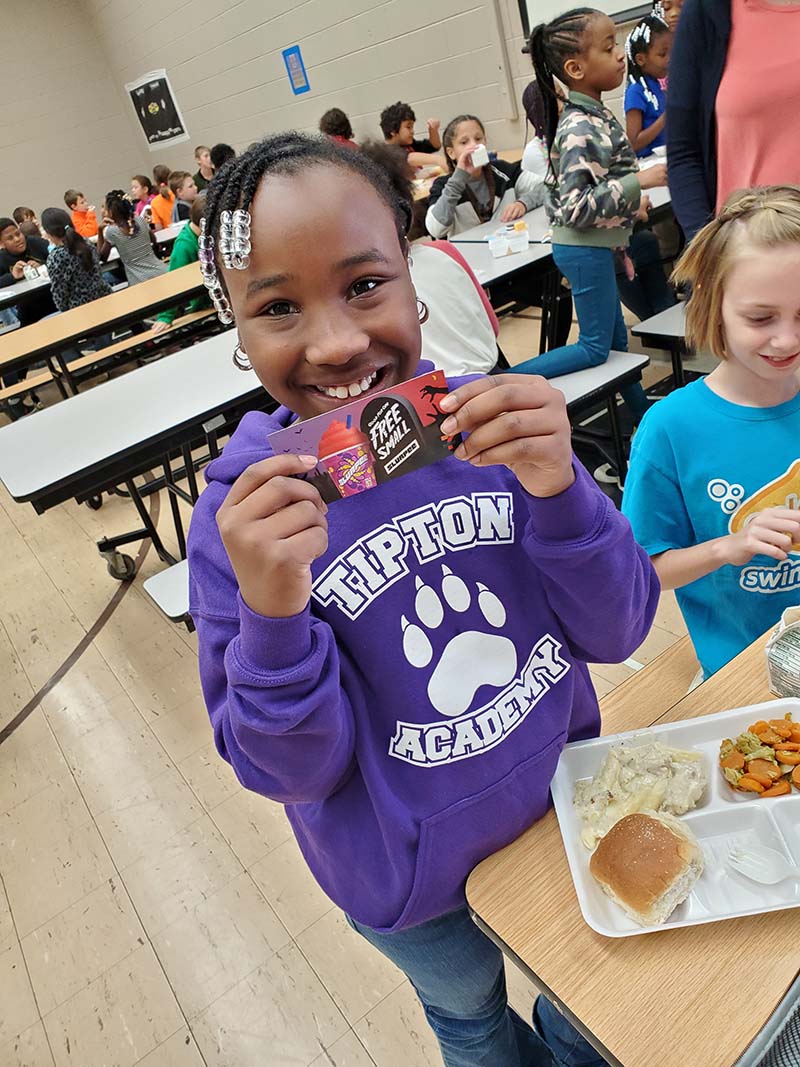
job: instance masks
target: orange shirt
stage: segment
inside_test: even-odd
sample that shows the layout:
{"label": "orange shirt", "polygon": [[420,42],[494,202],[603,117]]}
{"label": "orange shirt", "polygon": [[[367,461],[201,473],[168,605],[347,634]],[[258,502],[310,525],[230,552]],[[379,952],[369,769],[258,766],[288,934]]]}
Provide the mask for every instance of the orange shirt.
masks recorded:
{"label": "orange shirt", "polygon": [[716,98],[717,146],[717,212],[730,193],[738,189],[767,184],[800,184],[800,160],[795,133],[800,102],[800,68],[798,46],[800,35],[800,3],[770,5],[764,0],[731,0],[732,27],[725,68]]}
{"label": "orange shirt", "polygon": [[71,215],[72,227],[84,238],[98,235],[98,222],[95,212],[72,210]]}
{"label": "orange shirt", "polygon": [[150,204],[152,215],[152,220],[156,230],[166,229],[170,224],[173,206],[175,202],[175,195],[169,190],[169,200],[165,199],[163,195],[159,194],[154,197]]}

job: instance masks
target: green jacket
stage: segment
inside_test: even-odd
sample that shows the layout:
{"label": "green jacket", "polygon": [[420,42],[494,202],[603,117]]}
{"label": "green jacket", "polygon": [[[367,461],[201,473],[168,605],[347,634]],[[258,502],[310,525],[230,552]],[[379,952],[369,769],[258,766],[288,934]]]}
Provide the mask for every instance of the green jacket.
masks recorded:
{"label": "green jacket", "polygon": [[636,156],[619,122],[602,103],[578,92],[570,92],[559,121],[551,154],[555,185],[551,184],[547,210],[551,222],[553,243],[615,248],[627,246],[641,198]]}
{"label": "green jacket", "polygon": [[[192,229],[191,224],[187,224],[180,231],[174,243],[169,262],[169,271],[175,270],[199,260],[198,244],[199,239]],[[187,312],[193,312],[209,306],[210,302],[205,292],[191,300],[186,309]],[[161,312],[157,317],[157,321],[165,322],[171,325],[182,309],[178,307],[173,307]]]}

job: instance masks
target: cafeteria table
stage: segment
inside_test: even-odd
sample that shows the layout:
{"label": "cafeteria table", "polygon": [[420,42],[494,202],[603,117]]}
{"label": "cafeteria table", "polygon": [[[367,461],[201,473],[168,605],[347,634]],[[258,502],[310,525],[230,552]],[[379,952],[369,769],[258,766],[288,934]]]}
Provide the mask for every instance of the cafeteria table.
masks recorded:
{"label": "cafeteria table", "polygon": [[178,269],[99,298],[78,307],[16,330],[4,340],[0,354],[0,375],[11,369],[27,368],[38,362],[46,361],[58,381],[62,376],[73,392],[77,390],[61,350],[81,339],[138,321],[165,308],[178,304],[204,291],[199,263],[191,263]]}
{"label": "cafeteria table", "polygon": [[[0,478],[15,501],[30,503],[39,514],[68,499],[96,502],[97,495],[123,484],[132,499],[142,523],[142,529],[98,541],[98,548],[114,578],[132,578],[133,559],[119,552],[119,546],[150,536],[161,559],[175,563],[157,533],[143,499],[154,487],[138,485],[134,479],[158,467],[164,474],[157,484],[167,486],[180,553],[185,556],[185,542],[177,497],[194,504],[198,494],[191,447],[208,439],[206,428],[217,415],[232,423],[248,410],[275,406],[253,371],[241,372],[231,362],[236,333],[227,331],[0,428]],[[189,488],[188,494],[175,483],[185,475]],[[180,454],[183,468],[176,470],[172,462]]]}
{"label": "cafeteria table", "polygon": [[686,352],[685,331],[685,303],[677,303],[671,307],[631,327],[631,333],[639,338],[645,346],[669,351],[671,358],[675,388],[685,385],[685,373],[683,365],[683,356]]}
{"label": "cafeteria table", "polygon": [[[755,1067],[770,1037],[796,1012],[800,990],[800,911],[793,909],[613,939],[596,934],[583,920],[569,870],[556,817],[552,810],[510,845],[481,862],[467,879],[466,896],[475,921],[559,1008],[613,1067]],[[687,637],[623,683],[600,702],[604,735],[682,720],[774,699],[768,689],[763,636],[698,688],[676,700],[676,690],[685,693],[687,666],[676,681],[674,665],[686,653]]]}

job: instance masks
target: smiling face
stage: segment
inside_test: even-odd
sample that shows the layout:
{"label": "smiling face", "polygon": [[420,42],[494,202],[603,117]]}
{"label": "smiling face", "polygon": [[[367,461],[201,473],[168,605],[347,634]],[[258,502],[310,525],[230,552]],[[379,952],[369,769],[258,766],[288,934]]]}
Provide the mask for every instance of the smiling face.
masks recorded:
{"label": "smiling face", "polygon": [[415,293],[392,213],[367,180],[343,168],[313,164],[295,174],[270,176],[261,182],[250,208],[252,248],[248,270],[222,270],[235,314],[241,344],[266,391],[303,419],[332,410],[360,395],[393,386],[412,377],[419,360],[421,340]]}
{"label": "smiling face", "polygon": [[649,47],[646,52],[637,53],[635,57],[637,64],[643,73],[657,80],[664,78],[668,75],[669,60],[672,37],[670,33],[665,32],[654,36]]}
{"label": "smiling face", "polygon": [[583,48],[581,53],[566,60],[564,67],[565,77],[571,89],[599,98],[602,93],[615,89],[622,83],[625,72],[625,50],[616,43],[616,26],[608,16],[599,14],[592,19],[583,35]]}
{"label": "smiling face", "polygon": [[84,212],[88,210],[89,206],[88,202],[86,198],[83,194],[80,194],[73,206],[73,210]]}
{"label": "smiling face", "polygon": [[724,375],[756,400],[776,404],[796,395],[798,387],[795,373],[800,367],[800,249],[796,243],[766,247],[749,243],[742,248],[727,278],[722,303],[722,319],[727,360],[720,369]]}
{"label": "smiling face", "polygon": [[16,223],[8,226],[0,232],[0,247],[12,254],[19,255],[23,253],[27,247],[27,243],[25,235],[19,228]]}

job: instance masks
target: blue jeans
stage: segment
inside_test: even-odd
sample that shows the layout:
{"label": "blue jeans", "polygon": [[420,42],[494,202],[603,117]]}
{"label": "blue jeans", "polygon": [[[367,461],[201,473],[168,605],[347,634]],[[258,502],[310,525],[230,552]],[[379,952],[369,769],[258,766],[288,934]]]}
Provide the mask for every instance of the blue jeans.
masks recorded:
{"label": "blue jeans", "polygon": [[[576,343],[551,350],[515,366],[512,372],[540,375],[549,379],[605,363],[611,350],[628,351],[628,337],[618,294],[613,251],[608,248],[552,244],[552,252],[556,265],[569,282],[579,325],[579,337]],[[649,404],[639,381],[619,390],[637,422]]]}
{"label": "blue jeans", "polygon": [[[445,1067],[604,1067],[604,1061],[555,1009],[540,997],[536,1004],[546,1005],[536,1018],[542,1038],[508,1005],[502,952],[474,925],[465,907],[415,927],[386,934],[361,925],[348,917],[351,926],[406,974],[414,987],[438,1041]],[[572,1059],[559,1058],[564,1050]]]}

